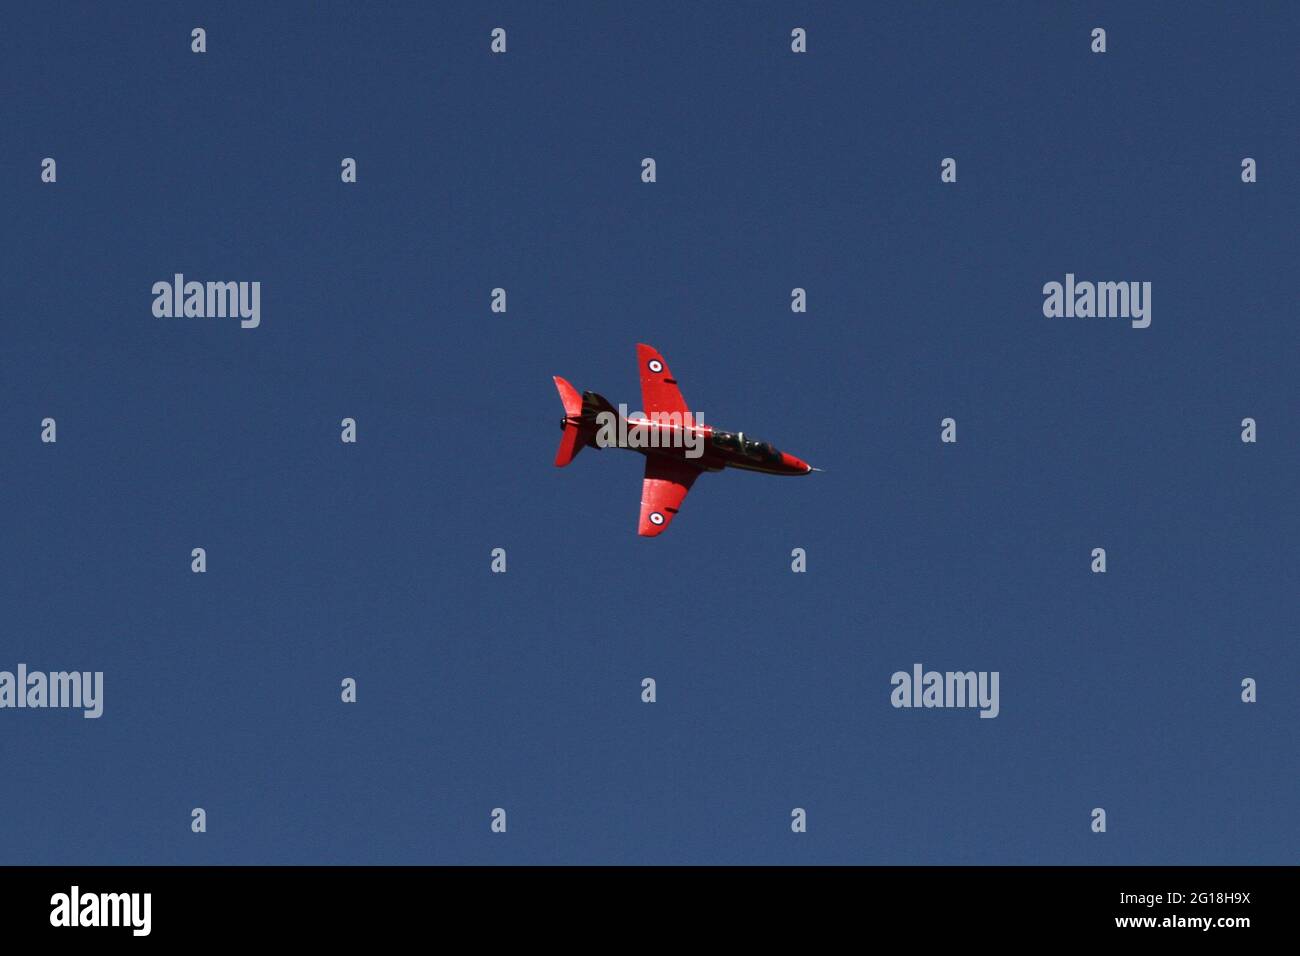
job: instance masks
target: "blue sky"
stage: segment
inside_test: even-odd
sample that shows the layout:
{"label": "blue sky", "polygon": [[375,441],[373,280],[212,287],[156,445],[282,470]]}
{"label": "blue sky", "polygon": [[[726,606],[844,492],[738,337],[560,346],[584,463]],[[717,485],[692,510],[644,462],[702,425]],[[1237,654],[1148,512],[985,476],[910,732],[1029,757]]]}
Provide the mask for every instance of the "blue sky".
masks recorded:
{"label": "blue sky", "polygon": [[[1288,863],[1297,855],[1297,385],[1295,7],[1130,5],[534,4],[171,4],[35,4],[3,14],[8,111],[3,161],[5,346],[0,354],[6,456],[0,478],[0,668],[104,670],[104,717],[49,710],[0,711],[0,863]],[[551,375],[639,408],[634,343],[656,345],[707,422],[755,433],[827,471],[801,480],[730,472],[702,477],[662,539],[636,537],[641,460],[606,450],[553,469],[561,409]],[[926,668],[1001,672],[1001,715],[890,707],[891,673]],[[151,284],[179,272],[194,280],[260,280],[263,323],[153,317]],[[1042,316],[1043,283],[1079,279],[1152,282],[1152,324]],[[487,52],[494,26],[508,29],[508,54]],[[1108,29],[1108,53],[1088,52],[1092,27]],[[958,159],[958,183],[939,183],[940,159]],[[808,29],[808,54],[790,53],[792,27]],[[339,702],[342,677],[358,679],[358,703]],[[508,810],[508,833],[489,833],[490,810]],[[489,573],[492,548],[507,548],[508,573]],[[1089,573],[1092,548],[1107,548],[1108,573]],[[206,808],[208,833],[190,833],[190,808]],[[508,313],[489,312],[492,288],[508,289]],[[190,53],[192,27],[207,28],[208,53]],[[790,833],[791,808],[808,810],[808,833]],[[358,160],[358,183],[340,183],[342,157]],[[339,442],[342,417],[357,419],[358,443]],[[58,183],[39,182],[44,156],[58,159]],[[807,288],[808,313],[790,312],[791,288]],[[38,441],[45,416],[58,420],[58,444]],[[958,444],[938,441],[945,416],[958,420]],[[1238,700],[1245,676],[1259,681],[1259,703]],[[1240,182],[1243,156],[1258,160],[1259,182]],[[191,548],[206,548],[209,571],[190,573]],[[1245,416],[1258,420],[1257,444],[1238,440]],[[808,573],[790,573],[793,547],[807,550]],[[656,158],[658,182],[639,181],[644,156]],[[658,702],[640,702],[644,676],[657,679]],[[1101,806],[1109,831],[1091,834],[1089,811]]]}

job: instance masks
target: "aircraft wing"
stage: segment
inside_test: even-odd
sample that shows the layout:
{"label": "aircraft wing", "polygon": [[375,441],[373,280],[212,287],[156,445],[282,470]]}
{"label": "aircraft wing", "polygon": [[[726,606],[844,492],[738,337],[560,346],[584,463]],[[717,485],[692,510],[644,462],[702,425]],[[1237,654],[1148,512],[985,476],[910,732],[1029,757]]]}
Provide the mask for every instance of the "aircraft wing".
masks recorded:
{"label": "aircraft wing", "polygon": [[662,355],[654,347],[644,344],[638,344],[637,349],[642,398],[645,413],[649,416],[657,412],[686,414],[690,411]]}
{"label": "aircraft wing", "polygon": [[650,537],[657,536],[666,530],[679,509],[694,481],[703,469],[687,461],[647,454],[643,485],[638,535]]}

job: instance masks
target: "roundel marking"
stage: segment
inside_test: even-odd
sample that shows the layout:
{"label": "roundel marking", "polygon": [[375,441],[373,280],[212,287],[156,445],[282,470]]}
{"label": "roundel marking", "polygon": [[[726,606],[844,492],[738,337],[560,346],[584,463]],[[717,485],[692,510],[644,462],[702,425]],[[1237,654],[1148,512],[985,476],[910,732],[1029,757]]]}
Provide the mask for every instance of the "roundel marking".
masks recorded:
{"label": "roundel marking", "polygon": [[664,516],[659,512],[653,512],[648,516],[651,523],[657,526],[663,524],[665,520]]}
{"label": "roundel marking", "polygon": [[663,363],[656,359],[653,359],[648,362],[648,368],[655,373],[659,373],[663,371]]}

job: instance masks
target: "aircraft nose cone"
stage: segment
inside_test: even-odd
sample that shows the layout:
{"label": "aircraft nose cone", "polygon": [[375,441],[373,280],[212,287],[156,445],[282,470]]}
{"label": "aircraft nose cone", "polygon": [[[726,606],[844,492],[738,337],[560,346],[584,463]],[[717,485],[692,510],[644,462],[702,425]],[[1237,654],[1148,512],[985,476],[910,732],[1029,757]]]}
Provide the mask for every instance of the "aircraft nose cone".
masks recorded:
{"label": "aircraft nose cone", "polygon": [[812,471],[812,467],[794,455],[782,452],[782,464],[793,473],[800,474],[806,474]]}

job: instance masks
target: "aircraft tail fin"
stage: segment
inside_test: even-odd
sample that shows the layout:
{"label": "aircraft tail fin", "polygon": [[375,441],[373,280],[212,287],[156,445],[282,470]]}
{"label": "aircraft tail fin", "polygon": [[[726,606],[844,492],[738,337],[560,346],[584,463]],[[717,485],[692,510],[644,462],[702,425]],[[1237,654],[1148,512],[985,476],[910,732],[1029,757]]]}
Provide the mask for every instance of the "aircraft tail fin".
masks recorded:
{"label": "aircraft tail fin", "polygon": [[556,386],[564,407],[566,418],[581,418],[583,402],[581,397],[575,388],[566,380],[558,376],[553,376],[554,382]]}
{"label": "aircraft tail fin", "polygon": [[617,417],[618,411],[602,396],[596,393],[587,391],[582,394],[582,408],[584,420],[594,425],[597,424],[597,415],[604,413]]}
{"label": "aircraft tail fin", "polygon": [[586,444],[581,426],[575,425],[566,421],[563,426],[564,430],[560,445],[557,451],[555,462],[555,467],[564,467],[572,461]]}
{"label": "aircraft tail fin", "polygon": [[603,411],[617,414],[608,401],[595,393],[587,392],[580,395],[572,385],[561,377],[555,376],[554,381],[564,406],[565,417],[562,423],[563,434],[555,461],[556,467],[563,467],[570,463],[586,445],[594,445],[597,425],[596,416]]}

